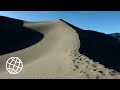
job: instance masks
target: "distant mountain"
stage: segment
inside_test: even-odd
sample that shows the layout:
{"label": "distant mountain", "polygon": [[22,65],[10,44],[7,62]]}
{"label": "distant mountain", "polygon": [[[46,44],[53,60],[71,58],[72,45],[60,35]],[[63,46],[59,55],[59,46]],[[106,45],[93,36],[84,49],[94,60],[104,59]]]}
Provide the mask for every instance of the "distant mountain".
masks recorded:
{"label": "distant mountain", "polygon": [[117,38],[120,39],[120,33],[111,33],[113,34],[109,34],[109,35]]}

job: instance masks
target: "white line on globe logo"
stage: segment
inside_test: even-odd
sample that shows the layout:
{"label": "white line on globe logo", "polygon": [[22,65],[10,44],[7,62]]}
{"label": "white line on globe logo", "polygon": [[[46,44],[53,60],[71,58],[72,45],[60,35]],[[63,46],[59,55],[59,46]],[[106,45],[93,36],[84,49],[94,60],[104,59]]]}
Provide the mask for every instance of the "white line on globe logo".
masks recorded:
{"label": "white line on globe logo", "polygon": [[23,64],[20,58],[16,57],[13,57],[9,58],[6,62],[6,70],[11,74],[16,74],[20,73],[23,68]]}

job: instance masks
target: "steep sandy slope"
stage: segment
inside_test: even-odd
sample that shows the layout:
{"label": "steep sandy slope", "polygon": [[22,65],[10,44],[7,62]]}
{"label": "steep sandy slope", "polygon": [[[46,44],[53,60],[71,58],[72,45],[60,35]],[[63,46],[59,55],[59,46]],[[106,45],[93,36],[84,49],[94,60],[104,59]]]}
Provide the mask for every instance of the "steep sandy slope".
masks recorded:
{"label": "steep sandy slope", "polygon": [[[24,26],[28,28],[33,29],[43,34],[44,34],[44,38],[42,40],[31,46],[17,51],[6,54],[0,56],[0,63],[1,67],[0,78],[69,78],[70,73],[69,75],[68,73],[72,71],[74,67],[74,66],[71,60],[69,60],[68,56],[70,51],[71,52],[78,47],[79,47],[79,39],[76,32],[70,27],[64,23],[58,20],[56,21],[50,21],[46,22],[34,23],[25,24]],[[5,63],[8,58],[12,56],[16,56],[20,58],[23,62],[24,63],[24,67],[22,71],[17,75],[10,75],[5,69]],[[33,37],[29,38],[32,39],[32,38]],[[23,37],[22,39],[24,39]]]}
{"label": "steep sandy slope", "polygon": [[79,52],[92,59],[95,61],[99,62],[106,66],[106,67],[114,69],[118,71],[120,71],[120,56],[119,58],[120,52],[120,44],[118,39],[110,36],[103,33],[101,33],[89,30],[83,30],[76,27],[66,22],[69,25],[78,33],[80,40],[80,45]]}
{"label": "steep sandy slope", "polygon": [[[70,26],[78,33],[80,41],[80,46],[79,50],[75,50],[75,51],[72,58],[73,58],[73,62],[76,69],[73,70],[76,71],[80,72],[81,76],[81,78],[113,78],[120,78],[120,73],[119,75],[120,67],[120,56],[119,58],[120,52],[120,45],[119,40],[113,37],[106,35],[106,34],[93,31],[89,30],[83,30],[74,26],[71,24],[63,20],[61,20]],[[115,71],[116,70],[118,71]]]}

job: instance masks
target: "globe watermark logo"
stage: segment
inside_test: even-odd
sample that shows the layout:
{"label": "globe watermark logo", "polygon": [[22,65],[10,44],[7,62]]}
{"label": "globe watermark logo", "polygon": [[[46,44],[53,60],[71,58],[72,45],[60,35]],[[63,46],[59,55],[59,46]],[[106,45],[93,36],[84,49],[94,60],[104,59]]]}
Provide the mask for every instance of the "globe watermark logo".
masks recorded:
{"label": "globe watermark logo", "polygon": [[20,73],[20,72],[23,68],[23,64],[21,60],[17,57],[13,57],[9,58],[6,62],[6,70],[11,74],[16,74]]}

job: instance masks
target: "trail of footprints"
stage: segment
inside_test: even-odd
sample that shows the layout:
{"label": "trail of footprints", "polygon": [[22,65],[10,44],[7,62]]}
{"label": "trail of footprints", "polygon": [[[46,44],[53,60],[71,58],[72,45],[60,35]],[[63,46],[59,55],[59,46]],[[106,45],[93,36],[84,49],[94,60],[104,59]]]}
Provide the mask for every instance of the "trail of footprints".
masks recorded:
{"label": "trail of footprints", "polygon": [[114,70],[106,68],[101,64],[99,62],[95,62],[87,57],[81,54],[80,54],[78,50],[75,50],[74,52],[70,54],[71,58],[72,58],[72,62],[73,62],[75,69],[74,67],[73,71],[76,72],[80,73],[80,79],[120,79],[120,74]]}

